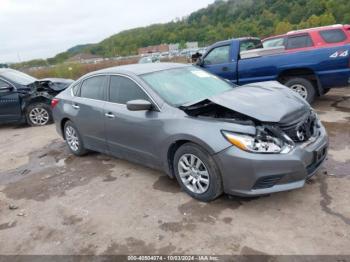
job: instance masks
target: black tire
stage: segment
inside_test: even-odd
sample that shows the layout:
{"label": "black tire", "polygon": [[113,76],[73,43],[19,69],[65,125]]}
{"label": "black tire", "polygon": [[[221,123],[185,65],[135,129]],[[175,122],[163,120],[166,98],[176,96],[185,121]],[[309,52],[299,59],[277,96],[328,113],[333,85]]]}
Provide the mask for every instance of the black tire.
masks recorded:
{"label": "black tire", "polygon": [[[66,141],[67,145],[69,149],[74,155],[78,156],[82,156],[87,154],[88,152],[89,151],[85,149],[83,141],[79,132],[73,122],[69,121],[67,121],[64,126],[63,133],[64,131],[64,137]],[[70,144],[68,135],[67,131],[68,129],[73,130],[75,132],[78,144],[76,148],[75,150],[71,144]]]}
{"label": "black tire", "polygon": [[307,99],[305,100],[311,104],[314,100],[316,95],[316,90],[312,82],[307,79],[303,78],[301,78],[295,77],[297,78],[292,78],[286,81],[284,84],[293,90],[297,92],[294,88],[299,85],[301,87],[306,91],[306,97],[303,98]]}
{"label": "black tire", "polygon": [[[173,164],[174,168],[174,172],[178,182],[181,186],[183,190],[191,196],[196,199],[204,202],[208,202],[214,200],[222,194],[223,192],[222,180],[220,172],[213,158],[204,150],[199,146],[193,143],[186,143],[179,148],[176,152],[174,158]],[[179,171],[178,165],[181,158],[187,155],[193,155],[202,161],[209,175],[209,183],[208,187],[206,191],[202,193],[196,193],[192,191],[185,185],[180,176]]]}
{"label": "black tire", "polygon": [[25,111],[26,113],[26,122],[31,126],[42,126],[53,123],[53,120],[52,113],[50,105],[43,103],[33,103],[28,106]]}

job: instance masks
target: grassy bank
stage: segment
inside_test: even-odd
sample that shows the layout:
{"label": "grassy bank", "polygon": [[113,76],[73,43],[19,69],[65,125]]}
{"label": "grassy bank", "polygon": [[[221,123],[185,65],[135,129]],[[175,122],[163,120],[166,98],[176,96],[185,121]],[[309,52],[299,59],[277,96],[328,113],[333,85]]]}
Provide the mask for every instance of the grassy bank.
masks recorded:
{"label": "grassy bank", "polygon": [[[95,64],[68,63],[60,64],[55,66],[39,68],[25,69],[21,70],[39,79],[51,77],[52,78],[67,78],[75,80],[84,75],[90,72],[106,68],[111,67],[129,64],[134,64],[138,62],[139,58],[133,58],[131,59],[126,59],[118,61],[114,60],[105,61]],[[176,58],[164,60],[161,62],[173,62],[184,63],[188,62],[186,58],[180,57],[176,57]]]}

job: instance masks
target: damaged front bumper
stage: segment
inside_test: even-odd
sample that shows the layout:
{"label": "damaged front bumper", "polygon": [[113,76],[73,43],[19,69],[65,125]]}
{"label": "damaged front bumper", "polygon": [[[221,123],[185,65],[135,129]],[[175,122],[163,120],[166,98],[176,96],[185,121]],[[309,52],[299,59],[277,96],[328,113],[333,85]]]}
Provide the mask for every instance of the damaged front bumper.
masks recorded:
{"label": "damaged front bumper", "polygon": [[289,154],[256,154],[243,151],[233,146],[215,155],[214,158],[219,166],[222,176],[225,193],[234,195],[247,196],[255,196],[290,190],[303,187],[307,179],[314,175],[318,170],[326,158],[328,146],[328,136],[323,126],[321,126],[319,136],[313,141],[297,145]]}

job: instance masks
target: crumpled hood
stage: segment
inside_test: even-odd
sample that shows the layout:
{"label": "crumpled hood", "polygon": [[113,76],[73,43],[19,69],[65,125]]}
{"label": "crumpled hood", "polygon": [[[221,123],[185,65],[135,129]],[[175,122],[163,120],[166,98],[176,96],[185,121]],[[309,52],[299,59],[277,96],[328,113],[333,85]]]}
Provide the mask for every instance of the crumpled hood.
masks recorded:
{"label": "crumpled hood", "polygon": [[74,82],[75,81],[71,79],[55,78],[44,78],[46,79],[41,79],[37,81],[39,84],[44,85],[46,84],[47,85],[53,90],[57,92],[59,92],[65,90],[68,86]]}
{"label": "crumpled hood", "polygon": [[229,109],[263,122],[287,123],[301,117],[311,110],[311,108],[309,104],[295,92],[275,81],[270,81],[266,82],[255,83],[233,88],[233,90],[208,98],[212,102]]}

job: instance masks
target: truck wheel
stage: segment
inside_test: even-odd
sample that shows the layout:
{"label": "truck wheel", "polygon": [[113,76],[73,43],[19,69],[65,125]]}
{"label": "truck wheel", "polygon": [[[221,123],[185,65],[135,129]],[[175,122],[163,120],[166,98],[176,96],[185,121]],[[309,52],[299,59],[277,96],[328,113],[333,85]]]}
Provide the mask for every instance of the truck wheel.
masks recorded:
{"label": "truck wheel", "polygon": [[284,84],[294,91],[298,93],[300,95],[311,104],[314,100],[316,95],[316,91],[315,88],[312,83],[308,80],[304,78],[292,78],[285,82]]}
{"label": "truck wheel", "polygon": [[194,198],[204,202],[208,202],[214,200],[223,193],[221,175],[213,158],[205,151],[200,147],[192,143],[186,143],[176,151],[174,159],[174,171],[177,179],[184,191]]}
{"label": "truck wheel", "polygon": [[29,105],[26,110],[26,119],[28,124],[32,126],[43,126],[53,122],[53,119],[51,110],[50,106],[44,103],[36,103]]}

